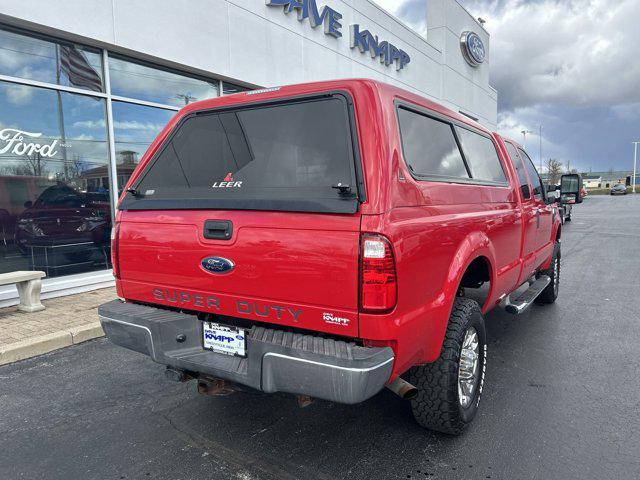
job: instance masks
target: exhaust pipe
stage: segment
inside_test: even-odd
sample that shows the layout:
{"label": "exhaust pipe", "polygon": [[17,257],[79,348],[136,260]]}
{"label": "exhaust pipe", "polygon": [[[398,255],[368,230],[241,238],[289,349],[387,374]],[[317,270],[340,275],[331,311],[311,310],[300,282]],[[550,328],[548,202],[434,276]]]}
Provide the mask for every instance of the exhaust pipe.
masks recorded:
{"label": "exhaust pipe", "polygon": [[198,377],[197,387],[200,394],[217,397],[218,396],[226,396],[237,392],[232,383],[221,379],[206,376]]}
{"label": "exhaust pipe", "polygon": [[400,397],[404,399],[410,399],[414,397],[418,392],[417,388],[399,376],[394,379],[394,381],[386,385],[387,388]]}

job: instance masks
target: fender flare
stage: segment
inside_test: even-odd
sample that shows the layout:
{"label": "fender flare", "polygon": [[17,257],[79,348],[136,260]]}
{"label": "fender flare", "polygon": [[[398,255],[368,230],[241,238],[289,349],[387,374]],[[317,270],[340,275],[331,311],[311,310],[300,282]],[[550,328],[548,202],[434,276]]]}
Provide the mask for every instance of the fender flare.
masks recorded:
{"label": "fender flare", "polygon": [[435,361],[440,352],[453,306],[462,277],[472,262],[479,258],[485,258],[488,264],[491,286],[483,309],[490,301],[494,291],[496,276],[495,248],[486,234],[477,230],[468,234],[461,242],[453,257],[440,297],[442,301],[440,305],[440,312],[437,316],[438,324],[435,328],[436,334],[431,345],[429,358],[424,360],[430,362]]}
{"label": "fender flare", "polygon": [[[562,230],[561,222],[559,220],[554,223],[552,230],[551,239],[550,239],[553,244],[556,240],[561,238]],[[551,262],[554,255],[550,254],[548,260],[547,258],[543,264],[543,268],[546,269],[550,268]]]}
{"label": "fender flare", "polygon": [[561,238],[562,229],[561,222],[557,221],[552,231],[552,240],[554,241]]}

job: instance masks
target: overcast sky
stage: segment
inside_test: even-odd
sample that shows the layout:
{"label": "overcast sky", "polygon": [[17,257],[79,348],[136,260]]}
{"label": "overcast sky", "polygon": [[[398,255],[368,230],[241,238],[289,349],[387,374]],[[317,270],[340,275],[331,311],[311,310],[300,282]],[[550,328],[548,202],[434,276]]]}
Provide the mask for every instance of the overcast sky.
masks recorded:
{"label": "overcast sky", "polygon": [[[499,131],[522,141],[523,129],[538,131],[539,124],[543,124],[543,157],[551,156],[584,170],[630,170],[633,162],[633,140],[640,140],[640,18],[640,0],[459,0],[471,13],[487,20],[485,26],[491,35],[491,83],[499,92]],[[426,0],[373,0],[423,33],[426,23]],[[537,163],[538,153],[538,133],[527,137],[528,149]]]}

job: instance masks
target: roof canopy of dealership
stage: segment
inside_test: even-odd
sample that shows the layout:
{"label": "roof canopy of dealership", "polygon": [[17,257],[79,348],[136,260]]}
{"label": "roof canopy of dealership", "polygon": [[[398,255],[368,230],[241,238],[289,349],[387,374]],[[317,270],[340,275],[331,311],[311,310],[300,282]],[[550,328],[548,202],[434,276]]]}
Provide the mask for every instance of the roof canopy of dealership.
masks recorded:
{"label": "roof canopy of dealership", "polygon": [[[497,113],[497,92],[489,85],[489,34],[456,0],[428,0],[426,36],[419,34],[369,0],[209,0],[203,3],[186,0],[86,0],[62,9],[59,3],[45,0],[5,0],[0,11],[0,272],[37,269],[48,273],[43,288],[45,298],[111,284],[109,240],[115,200],[142,155],[162,127],[180,107],[193,101],[255,88],[338,78],[370,78],[397,85],[436,101],[495,130]],[[15,288],[0,289],[0,306],[17,303]]]}

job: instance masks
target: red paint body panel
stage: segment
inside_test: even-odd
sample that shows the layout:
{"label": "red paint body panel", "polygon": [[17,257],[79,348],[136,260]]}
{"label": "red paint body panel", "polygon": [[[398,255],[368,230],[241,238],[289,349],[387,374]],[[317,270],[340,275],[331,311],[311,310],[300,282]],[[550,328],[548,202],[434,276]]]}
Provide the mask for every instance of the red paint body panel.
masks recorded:
{"label": "red paint body panel", "polygon": [[[125,298],[135,300],[232,316],[239,316],[278,324],[357,337],[359,217],[354,215],[323,215],[279,212],[225,211],[155,211],[123,212],[119,241],[121,282]],[[264,312],[264,305],[291,307],[305,305],[297,320],[284,312],[279,318],[272,308],[269,315],[246,315],[237,309],[237,301],[258,302]],[[225,219],[233,222],[234,230],[230,241],[204,239],[202,225],[209,219]],[[200,260],[211,255],[232,259],[236,266],[229,274],[213,275],[200,267]],[[191,298],[180,299],[175,293],[213,295],[221,299],[217,308],[206,304],[196,305]],[[324,311],[351,320],[347,326],[327,324],[322,320]],[[167,294],[154,299],[154,287],[170,292],[175,301],[167,300]]]}
{"label": "red paint body panel", "polygon": [[[360,339],[367,345],[389,345],[395,350],[394,376],[417,364],[431,362],[438,357],[453,302],[466,268],[480,256],[490,265],[491,290],[482,311],[487,311],[526,280],[532,271],[549,264],[555,236],[559,234],[559,219],[554,206],[541,202],[527,204],[522,197],[516,172],[501,137],[463,116],[404,90],[369,80],[341,80],[283,87],[276,91],[250,95],[243,93],[190,104],[176,115],[150,147],[129,182],[131,186],[164,140],[184,115],[201,110],[332,91],[346,92],[352,99],[367,197],[356,214],[326,214],[250,211],[210,211],[184,210],[119,212],[120,229],[119,250],[121,280],[117,281],[118,294],[127,299],[240,317]],[[396,113],[395,101],[409,103],[492,136],[508,180],[508,186],[492,186],[415,180],[404,162]],[[362,232],[382,234],[391,242],[397,267],[397,304],[391,312],[383,314],[359,314],[359,239]],[[232,220],[234,228],[232,241],[214,241],[203,238],[201,225],[209,219]],[[210,254],[232,259],[237,267],[227,275],[212,276],[200,267],[200,260]],[[348,325],[333,325],[322,320],[325,312],[349,319]],[[238,311],[238,301],[258,306],[250,312]],[[206,297],[216,296],[217,308],[206,304]],[[297,319],[287,313],[300,310]]]}

